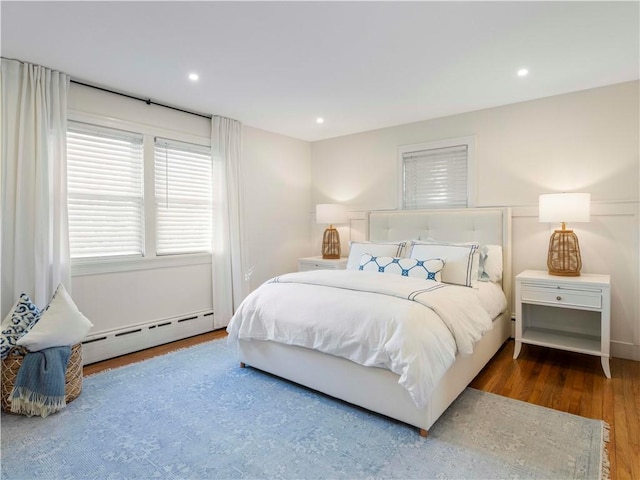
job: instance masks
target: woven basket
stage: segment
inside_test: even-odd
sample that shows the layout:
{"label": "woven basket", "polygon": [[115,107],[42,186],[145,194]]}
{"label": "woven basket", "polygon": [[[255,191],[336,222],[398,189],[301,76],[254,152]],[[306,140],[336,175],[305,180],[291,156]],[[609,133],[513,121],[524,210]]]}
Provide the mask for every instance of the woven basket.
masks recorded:
{"label": "woven basket", "polygon": [[[10,395],[14,385],[17,374],[27,350],[23,347],[13,347],[6,358],[1,362],[1,407],[4,412],[11,413],[11,406]],[[67,404],[76,399],[80,394],[82,389],[83,373],[82,344],[78,343],[71,348],[71,354],[68,363],[65,378],[65,399]]]}

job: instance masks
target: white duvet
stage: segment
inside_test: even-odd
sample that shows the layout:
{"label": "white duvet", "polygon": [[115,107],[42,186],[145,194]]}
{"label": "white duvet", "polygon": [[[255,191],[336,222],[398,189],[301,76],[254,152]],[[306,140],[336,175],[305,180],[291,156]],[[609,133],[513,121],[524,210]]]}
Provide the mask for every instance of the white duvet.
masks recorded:
{"label": "white duvet", "polygon": [[229,341],[244,340],[266,340],[315,349],[325,353],[342,357],[365,366],[386,368],[399,375],[399,383],[407,389],[418,408],[425,405],[438,382],[455,359],[457,353],[467,355],[472,353],[474,344],[492,327],[491,317],[482,306],[474,289],[414,278],[370,272],[347,270],[335,271],[322,270],[287,274],[265,283],[249,295],[240,306],[228,325]]}

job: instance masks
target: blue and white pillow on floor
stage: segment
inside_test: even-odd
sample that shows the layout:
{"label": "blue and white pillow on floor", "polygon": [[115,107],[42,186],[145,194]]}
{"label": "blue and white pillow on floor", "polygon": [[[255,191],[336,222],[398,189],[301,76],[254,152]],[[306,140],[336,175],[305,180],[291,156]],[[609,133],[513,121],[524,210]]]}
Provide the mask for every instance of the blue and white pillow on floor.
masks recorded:
{"label": "blue and white pillow on floor", "polygon": [[22,293],[19,298],[16,304],[2,322],[1,326],[0,343],[0,355],[1,359],[5,359],[11,349],[16,345],[18,340],[30,330],[38,321],[40,317],[41,311],[31,300],[27,294]]}
{"label": "blue and white pillow on floor", "polygon": [[380,256],[375,256],[365,253],[361,257],[359,270],[393,274],[402,276],[427,279],[441,282],[441,272],[444,267],[444,260],[437,258],[423,260],[407,258]]}

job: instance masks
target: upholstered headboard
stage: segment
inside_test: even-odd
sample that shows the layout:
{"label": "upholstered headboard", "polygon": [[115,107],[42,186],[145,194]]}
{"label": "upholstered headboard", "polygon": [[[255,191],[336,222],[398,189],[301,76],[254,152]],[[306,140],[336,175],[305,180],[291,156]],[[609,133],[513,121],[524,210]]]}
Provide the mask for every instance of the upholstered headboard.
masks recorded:
{"label": "upholstered headboard", "polygon": [[503,289],[511,312],[512,298],[511,292],[513,279],[511,267],[511,212],[509,208],[493,208],[484,208],[419,210],[374,211],[368,214],[368,237],[370,241],[396,241],[433,238],[441,241],[456,242],[468,242],[473,241],[483,244],[503,245]]}

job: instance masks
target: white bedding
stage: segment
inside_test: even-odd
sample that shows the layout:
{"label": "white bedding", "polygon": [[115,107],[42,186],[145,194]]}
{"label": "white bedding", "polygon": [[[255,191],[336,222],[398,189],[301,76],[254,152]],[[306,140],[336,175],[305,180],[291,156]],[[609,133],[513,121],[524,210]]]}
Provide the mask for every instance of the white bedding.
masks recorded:
{"label": "white bedding", "polygon": [[477,286],[474,290],[483,308],[488,312],[490,317],[494,319],[507,309],[507,300],[500,284],[492,282],[478,282]]}
{"label": "white bedding", "polygon": [[228,325],[229,340],[267,340],[314,349],[345,358],[365,366],[386,368],[399,375],[399,383],[407,389],[418,408],[425,405],[438,382],[455,359],[457,353],[464,355],[471,353],[475,342],[491,327],[491,317],[479,300],[480,290],[419,279],[370,272],[321,270],[283,275],[264,284],[249,295],[238,309]]}

